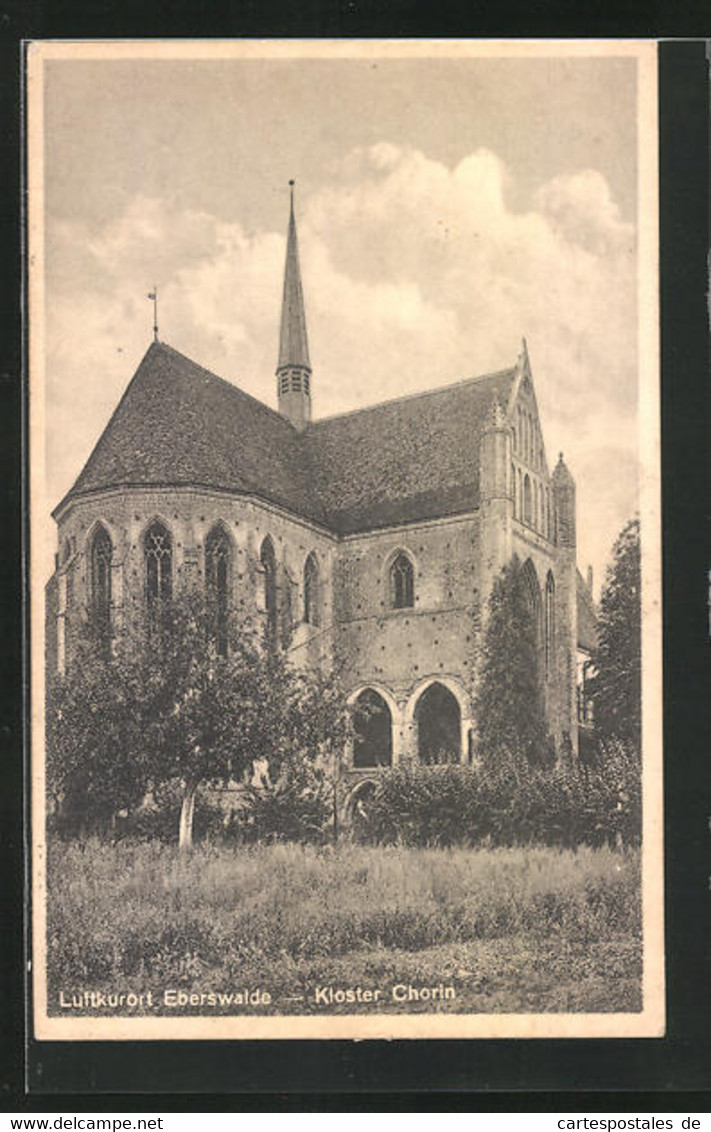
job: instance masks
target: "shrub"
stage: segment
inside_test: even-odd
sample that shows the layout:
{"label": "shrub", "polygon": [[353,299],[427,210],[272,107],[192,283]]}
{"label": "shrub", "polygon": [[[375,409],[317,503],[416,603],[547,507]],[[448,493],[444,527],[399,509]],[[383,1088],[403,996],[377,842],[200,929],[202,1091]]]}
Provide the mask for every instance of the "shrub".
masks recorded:
{"label": "shrub", "polygon": [[552,846],[639,844],[641,836],[641,784],[634,759],[628,759],[619,747],[608,752],[602,765],[591,770],[563,765],[550,769],[500,759],[492,768],[453,766],[426,768],[410,763],[382,772],[378,787],[368,803],[367,820],[359,825],[359,838],[374,843],[443,846],[489,843],[500,847],[535,843]]}
{"label": "shrub", "polygon": [[323,768],[298,755],[284,757],[277,779],[273,781],[267,780],[258,786],[252,785],[245,787],[240,808],[233,811],[227,830],[229,836],[245,842],[267,841],[322,842],[330,836],[333,816],[332,789]]}
{"label": "shrub", "polygon": [[[113,826],[114,836],[143,840],[156,840],[166,843],[174,842],[183,796],[183,787],[180,780],[172,779],[151,791],[142,805],[115,821]],[[214,795],[208,788],[204,787],[197,794],[195,803],[194,830],[196,839],[219,836],[223,822],[223,815]]]}

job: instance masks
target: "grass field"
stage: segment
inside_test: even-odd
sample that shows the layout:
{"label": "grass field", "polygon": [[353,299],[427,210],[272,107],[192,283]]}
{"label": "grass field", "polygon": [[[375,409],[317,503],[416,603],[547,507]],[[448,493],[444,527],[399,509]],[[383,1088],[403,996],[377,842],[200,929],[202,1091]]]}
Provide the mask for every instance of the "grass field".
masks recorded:
{"label": "grass field", "polygon": [[[49,1011],[60,1013],[59,996],[87,991],[152,995],[152,1013],[200,1013],[193,1005],[164,1005],[165,989],[206,995],[267,988],[272,1003],[240,1007],[240,1013],[300,1013],[372,1011],[370,1003],[319,1002],[317,987],[381,989],[379,1011],[445,1010],[451,1012],[633,1011],[641,1009],[640,885],[638,853],[607,850],[369,848],[347,844],[328,849],[296,846],[202,847],[182,858],[174,847],[154,843],[116,844],[92,840],[49,846],[48,949]],[[454,998],[392,999],[392,987],[454,987]],[[235,1013],[234,1005],[218,1003],[209,1013]],[[117,1012],[99,1003],[95,1012]]]}

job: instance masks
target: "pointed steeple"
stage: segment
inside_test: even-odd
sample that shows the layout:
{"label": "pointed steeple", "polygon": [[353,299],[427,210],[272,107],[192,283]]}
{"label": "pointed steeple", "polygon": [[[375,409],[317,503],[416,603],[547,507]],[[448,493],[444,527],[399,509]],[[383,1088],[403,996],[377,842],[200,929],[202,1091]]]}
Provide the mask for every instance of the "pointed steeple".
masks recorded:
{"label": "pointed steeple", "polygon": [[304,428],[311,421],[311,401],[310,388],[311,368],[309,355],[303,295],[298,252],[298,244],[294,211],[293,179],[290,184],[290,208],[283,292],[278,363],[276,371],[279,411],[290,419],[297,428]]}

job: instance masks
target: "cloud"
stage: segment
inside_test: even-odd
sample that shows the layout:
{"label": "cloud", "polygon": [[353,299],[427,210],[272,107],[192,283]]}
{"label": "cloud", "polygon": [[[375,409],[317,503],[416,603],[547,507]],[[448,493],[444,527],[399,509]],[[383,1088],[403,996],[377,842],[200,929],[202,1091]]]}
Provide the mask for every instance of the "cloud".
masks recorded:
{"label": "cloud", "polygon": [[[563,447],[574,474],[586,476],[581,498],[581,556],[599,564],[624,517],[634,509],[634,450],[636,398],[636,305],[634,229],[622,220],[607,183],[598,171],[584,168],[540,186],[526,211],[515,211],[506,204],[510,174],[494,152],[478,149],[452,169],[413,148],[383,142],[348,152],[331,182],[297,206],[317,415],[328,414],[514,364],[523,334],[528,340],[550,461]],[[48,338],[51,409],[56,426],[48,454],[57,498],[68,489],[151,338],[152,313],[145,294],[158,283],[161,338],[264,400],[273,401],[285,233],[245,230],[240,223],[181,208],[174,200],[142,196],[127,200],[122,213],[98,230],[81,223],[51,225],[48,252]]]}
{"label": "cloud", "polygon": [[535,197],[536,206],[550,219],[566,239],[585,247],[599,255],[614,254],[634,249],[634,231],[632,225],[621,221],[619,208],[612,198],[609,186],[604,177],[596,170],[586,169],[570,175],[556,177],[538,190]]}

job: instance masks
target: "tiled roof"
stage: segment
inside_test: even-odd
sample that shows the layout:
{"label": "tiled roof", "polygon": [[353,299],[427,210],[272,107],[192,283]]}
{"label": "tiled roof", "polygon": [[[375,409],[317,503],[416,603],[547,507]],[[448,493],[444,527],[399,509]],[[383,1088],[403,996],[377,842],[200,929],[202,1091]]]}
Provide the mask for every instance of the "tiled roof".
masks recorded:
{"label": "tiled roof", "polygon": [[113,486],[160,485],[196,485],[254,494],[312,518],[321,517],[313,512],[313,494],[304,472],[305,454],[296,429],[280,414],[161,343],[153,343],[148,350],[68,497]]}
{"label": "tiled roof", "polygon": [[496,391],[502,404],[506,404],[515,376],[513,369],[316,422],[307,433],[306,440],[310,448],[315,488],[331,524],[341,534],[413,520],[418,520],[469,510],[479,505],[479,439]]}
{"label": "tiled roof", "polygon": [[299,433],[285,417],[161,343],[152,344],[68,497],[116,486],[203,486],[259,496],[343,534],[469,510],[478,505],[479,438],[496,390],[505,406],[515,379],[515,368],[320,421]]}

